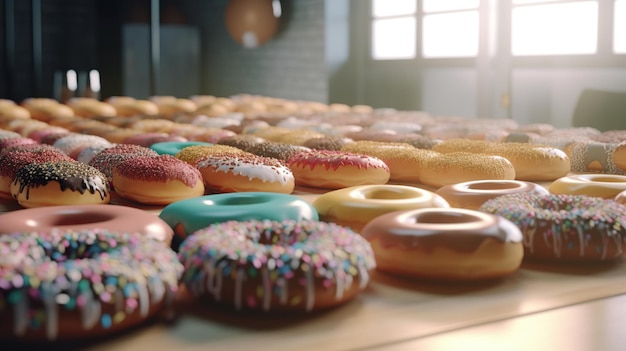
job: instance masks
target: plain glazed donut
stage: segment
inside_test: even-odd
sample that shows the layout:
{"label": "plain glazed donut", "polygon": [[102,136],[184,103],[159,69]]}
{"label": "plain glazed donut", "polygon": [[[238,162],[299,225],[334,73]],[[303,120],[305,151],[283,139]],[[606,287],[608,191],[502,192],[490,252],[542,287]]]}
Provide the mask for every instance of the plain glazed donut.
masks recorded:
{"label": "plain glazed donut", "polygon": [[304,220],[266,221],[251,220],[246,222],[231,221],[212,225],[193,234],[183,242],[180,248],[179,257],[185,268],[182,281],[194,297],[203,297],[231,306],[238,310],[246,309],[268,312],[272,310],[295,311],[309,311],[336,306],[352,299],[367,286],[371,270],[375,268],[373,253],[367,241],[347,228],[331,223]]}
{"label": "plain glazed donut", "polygon": [[563,177],[556,180],[549,185],[548,190],[554,194],[581,195],[585,195],[599,197],[607,199],[612,199],[618,194],[626,189],[626,176],[621,175],[599,174],[577,174]]}
{"label": "plain glazed donut", "polygon": [[11,195],[21,206],[29,208],[34,207],[62,205],[105,204],[110,201],[110,189],[105,175],[93,167],[74,161],[50,161],[52,162],[35,163],[24,166],[17,171],[11,184]]}
{"label": "plain glazed donut", "polygon": [[110,205],[105,206],[97,205],[81,205],[69,206],[55,206],[24,209],[0,214],[0,233],[31,232],[48,233],[54,230],[71,231],[102,229],[114,232],[136,233],[164,243],[169,246],[173,236],[173,229],[156,215],[142,210],[126,206]]}
{"label": "plain glazed donut", "polygon": [[524,143],[502,143],[463,139],[450,139],[433,146],[433,150],[444,153],[466,152],[504,157],[512,164],[515,170],[515,179],[529,181],[550,181],[566,175],[570,172],[571,166],[570,159],[565,152],[556,148],[540,145],[532,145]]}
{"label": "plain glazed donut", "polygon": [[310,151],[298,153],[290,158],[287,162],[295,177],[296,184],[310,187],[335,189],[358,185],[377,184],[384,184],[388,182],[390,175],[389,167],[381,160],[370,156],[340,151],[314,150]]}
{"label": "plain glazed donut", "polygon": [[259,156],[241,151],[241,153],[211,156],[209,156],[198,162],[196,166],[202,175],[206,188],[216,192],[272,192],[288,194],[293,192],[295,185],[295,181],[293,173],[282,161],[272,158]]}
{"label": "plain glazed donut", "polygon": [[472,210],[453,208],[446,209],[436,208],[427,208],[414,210],[393,212],[377,217],[366,225],[361,234],[372,244],[379,270],[404,276],[442,280],[475,280],[499,278],[515,272],[521,264],[524,254],[521,232],[514,224],[504,218]]}
{"label": "plain glazed donut", "polygon": [[480,180],[511,180],[515,179],[515,170],[512,164],[504,157],[480,154],[459,152],[455,153],[440,154],[439,156],[425,159],[424,166],[421,170],[419,179],[424,184],[438,188],[447,185],[469,181]]}
{"label": "plain glazed donut", "polygon": [[480,211],[496,214],[510,220],[520,228],[524,236],[525,257],[540,260],[552,260],[581,262],[614,260],[622,257],[624,250],[624,237],[626,233],[626,207],[614,201],[583,195],[540,195],[528,193],[517,193],[498,197],[487,201],[481,206]]}
{"label": "plain glazed donut", "polygon": [[441,196],[449,203],[451,207],[478,210],[483,203],[492,198],[512,193],[525,192],[530,192],[542,194],[549,194],[547,189],[537,184],[529,182],[513,180],[478,180],[448,185],[440,188],[434,192]]}
{"label": "plain glazed donut", "polygon": [[124,198],[144,204],[159,205],[166,205],[176,201],[203,195],[205,190],[200,172],[192,166],[170,155],[160,155],[158,156],[139,156],[128,159],[118,164],[113,170],[113,185],[117,194]]}
{"label": "plain glazed donut", "polygon": [[146,237],[134,234],[123,234],[100,230],[62,231],[54,230],[49,233],[38,233],[34,232],[0,235],[0,304],[3,308],[0,318],[0,339],[21,341],[42,341],[86,339],[108,335],[140,324],[171,305],[173,297],[178,288],[178,280],[182,273],[182,267],[173,251],[161,243]]}
{"label": "plain glazed donut", "polygon": [[383,185],[366,185],[349,187],[328,192],[319,196],[313,203],[322,221],[331,222],[348,227],[359,233],[367,223],[376,217],[389,212],[431,207],[449,207],[448,203],[440,196],[426,190],[411,186],[387,184]]}
{"label": "plain glazed donut", "polygon": [[173,248],[177,248],[180,242],[196,231],[215,223],[227,222],[231,220],[244,221],[255,219],[281,221],[286,219],[297,220],[318,220],[318,213],[311,204],[293,195],[265,192],[240,192],[238,193],[214,194],[175,202],[164,207],[158,216],[163,220],[175,231],[176,238]]}

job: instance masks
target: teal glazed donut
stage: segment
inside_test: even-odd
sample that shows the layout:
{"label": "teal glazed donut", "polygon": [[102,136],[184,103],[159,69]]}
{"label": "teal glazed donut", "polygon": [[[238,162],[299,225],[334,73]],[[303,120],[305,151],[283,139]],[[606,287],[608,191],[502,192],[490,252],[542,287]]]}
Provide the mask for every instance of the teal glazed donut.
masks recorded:
{"label": "teal glazed donut", "polygon": [[282,221],[286,219],[297,220],[319,220],[318,212],[312,205],[298,197],[293,195],[269,192],[242,192],[238,193],[228,193],[209,195],[174,202],[164,207],[159,216],[163,220],[174,230],[173,248],[177,249],[180,242],[193,233],[212,224],[229,221],[266,220]]}
{"label": "teal glazed donut", "polygon": [[169,142],[161,142],[152,144],[149,148],[161,155],[163,154],[167,154],[172,156],[176,156],[183,148],[191,146],[211,146],[214,144],[200,141],[187,141],[179,142],[171,141]]}

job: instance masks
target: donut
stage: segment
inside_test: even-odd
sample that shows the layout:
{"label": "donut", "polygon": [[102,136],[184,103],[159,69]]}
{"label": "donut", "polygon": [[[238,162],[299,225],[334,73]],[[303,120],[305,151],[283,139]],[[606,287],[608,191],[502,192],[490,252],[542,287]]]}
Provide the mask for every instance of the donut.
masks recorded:
{"label": "donut", "polygon": [[231,221],[211,225],[194,233],[181,244],[179,257],[185,268],[182,281],[194,297],[203,298],[233,307],[237,310],[278,311],[311,311],[339,305],[356,297],[368,284],[371,270],[375,269],[375,261],[369,243],[357,234],[346,228],[335,224],[308,220],[261,221],[252,220],[243,222]]}
{"label": "donut", "polygon": [[146,147],[130,144],[117,144],[113,146],[105,149],[98,153],[89,161],[89,165],[99,170],[106,175],[111,186],[113,176],[113,169],[120,163],[130,158],[133,158],[139,156],[157,156],[158,154],[154,151]]}
{"label": "donut", "polygon": [[303,146],[283,143],[277,142],[267,141],[269,142],[260,143],[253,145],[249,148],[246,151],[259,156],[275,158],[284,162],[288,161],[292,156],[300,152],[308,151],[312,150]]}
{"label": "donut", "polygon": [[471,153],[491,155],[503,157],[510,161],[515,170],[515,179],[529,181],[550,181],[566,175],[570,172],[571,166],[570,159],[565,152],[557,148],[540,145],[531,145],[523,143],[507,143],[489,142],[477,140],[459,139],[450,139],[433,146],[433,150],[443,153],[469,152]]}
{"label": "donut", "polygon": [[277,159],[255,155],[241,151],[237,153],[216,154],[205,157],[196,164],[196,168],[201,172],[206,188],[214,192],[266,192],[272,192],[288,194],[293,192],[295,185],[295,180],[292,171],[281,161]]}
{"label": "donut", "polygon": [[194,141],[176,142],[173,141],[169,142],[163,142],[151,144],[149,148],[159,154],[167,154],[172,156],[176,156],[184,148],[192,146],[209,146],[213,145],[210,143],[199,141]]}
{"label": "donut", "polygon": [[625,190],[616,195],[614,200],[619,203],[625,205],[626,205],[626,190]]}
{"label": "donut", "polygon": [[101,137],[90,135],[80,134],[76,133],[72,133],[68,135],[58,139],[51,145],[59,149],[74,159],[77,158],[79,153],[84,149],[88,147],[95,146],[100,146],[107,147],[112,145],[109,141]]}
{"label": "donut", "polygon": [[195,166],[202,160],[208,157],[226,156],[236,154],[250,154],[240,149],[235,147],[224,145],[214,145],[210,146],[192,146],[184,148],[177,154],[176,153],[175,157],[191,165]]}
{"label": "donut", "polygon": [[478,210],[483,203],[492,198],[506,194],[522,192],[530,192],[542,194],[549,194],[548,190],[544,187],[534,183],[515,180],[477,180],[447,185],[438,189],[434,192],[439,195],[447,201],[451,207]]}
{"label": "donut", "polygon": [[368,185],[354,186],[331,191],[321,195],[313,201],[313,205],[317,211],[322,221],[331,222],[348,227],[359,233],[367,223],[376,217],[389,212],[403,210],[431,207],[449,207],[448,203],[440,196],[432,192],[411,186],[385,184],[383,185]]}
{"label": "donut", "polygon": [[459,152],[455,153],[441,154],[435,157],[425,158],[423,167],[420,171],[419,179],[421,183],[434,187],[439,188],[447,185],[477,180],[511,180],[515,179],[516,170],[511,163],[504,157],[472,153]]}
{"label": "donut", "polygon": [[585,195],[541,195],[529,193],[519,193],[501,196],[487,201],[480,207],[480,211],[495,214],[508,219],[520,228],[524,236],[525,257],[530,259],[550,261],[577,262],[611,261],[620,258],[624,251],[624,237],[626,233],[626,207],[614,201]]}
{"label": "donut", "polygon": [[368,155],[382,160],[390,169],[390,180],[400,182],[419,183],[421,171],[425,166],[426,159],[437,157],[441,154],[435,151],[418,149],[408,144],[400,143],[392,143],[372,141],[356,141],[356,142],[345,144],[342,151]]}
{"label": "donut", "polygon": [[18,151],[14,152],[7,152],[0,155],[0,198],[12,199],[11,190],[11,183],[13,182],[16,172],[21,168],[27,165],[37,163],[57,161],[73,161],[70,157],[60,152],[47,150],[41,150],[43,151],[22,152]]}
{"label": "donut", "polygon": [[114,232],[136,233],[164,243],[169,246],[172,240],[173,232],[169,225],[159,218],[156,214],[152,214],[143,210],[126,206],[110,205],[105,206],[97,205],[69,205],[67,206],[54,206],[23,209],[0,214],[0,233],[31,232],[48,233],[54,230],[71,231],[102,229]]}
{"label": "donut", "polygon": [[524,256],[521,231],[512,223],[501,217],[473,210],[454,208],[425,208],[391,212],[375,218],[366,225],[361,233],[370,243],[374,252],[378,270],[401,276],[439,280],[458,280],[467,281],[499,278],[509,275],[517,270],[521,264]]}
{"label": "donut", "polygon": [[549,185],[548,189],[551,193],[556,194],[583,195],[593,196],[608,199],[612,199],[618,194],[626,189],[626,176],[622,175],[600,174],[574,174],[557,179]]}
{"label": "donut", "polygon": [[141,146],[148,147],[156,143],[169,142],[180,142],[189,141],[185,138],[180,136],[171,135],[167,133],[153,132],[148,132],[144,133],[141,133],[129,136],[124,139],[121,143],[128,144],[132,144]]}
{"label": "donut", "polygon": [[160,155],[158,156],[138,156],[127,159],[116,165],[113,170],[113,186],[117,194],[124,198],[144,204],[159,205],[166,205],[176,201],[203,195],[205,190],[200,172],[192,166],[170,155]]}
{"label": "donut", "polygon": [[68,106],[74,111],[75,115],[88,118],[95,116],[117,116],[117,110],[111,104],[104,102],[98,100],[93,98],[76,97],[68,100],[65,104]]}
{"label": "donut", "polygon": [[21,102],[21,106],[28,110],[32,118],[41,121],[46,121],[53,117],[71,116],[75,115],[74,111],[68,106],[60,103],[55,100],[47,98],[28,98]]}
{"label": "donut", "polygon": [[108,143],[110,144],[105,144],[90,146],[83,148],[76,156],[75,160],[82,163],[89,164],[94,158],[94,157],[104,150],[115,146],[115,144]]}
{"label": "donut", "polygon": [[266,140],[262,138],[249,134],[238,134],[238,135],[227,137],[221,138],[216,144],[229,146],[234,147],[240,149],[244,151],[248,151],[254,145],[266,142]]}
{"label": "donut", "polygon": [[389,167],[381,160],[377,158],[365,155],[341,151],[319,150],[313,150],[299,153],[291,157],[287,162],[289,167],[295,176],[296,184],[310,187],[335,189],[358,185],[377,184],[384,184],[388,182],[390,175]]}
{"label": "donut", "polygon": [[625,170],[618,167],[615,161],[619,161],[615,157],[618,144],[591,142],[580,142],[569,145],[565,150],[571,160],[571,172],[578,172],[605,173],[611,174],[622,175],[626,174]]}
{"label": "donut", "polygon": [[622,142],[615,146],[613,154],[613,162],[616,166],[617,167],[623,171],[626,171],[626,141],[622,141]]}
{"label": "donut", "polygon": [[341,136],[326,136],[322,137],[312,138],[306,141],[303,146],[307,147],[311,149],[319,150],[323,150],[340,151],[344,145],[353,141],[352,139]]}
{"label": "donut", "polygon": [[95,168],[85,164],[74,161],[49,161],[51,162],[35,163],[24,166],[17,170],[10,188],[11,195],[21,206],[26,208],[35,207],[60,205],[105,204],[110,201],[110,190],[106,176]]}
{"label": "donut", "polygon": [[164,221],[175,231],[176,239],[173,247],[177,248],[180,243],[191,234],[212,224],[224,222],[232,220],[243,221],[254,219],[280,221],[285,219],[300,220],[318,220],[318,213],[311,204],[293,195],[265,192],[242,192],[208,195],[175,202],[164,207],[158,216]]}
{"label": "donut", "polygon": [[102,230],[88,230],[66,231],[54,230],[48,233],[14,233],[0,236],[0,307],[0,339],[26,341],[68,341],[106,336],[139,325],[170,306],[178,287],[178,281],[182,273],[182,267],[174,252],[161,243],[146,237],[134,234],[123,234]]}

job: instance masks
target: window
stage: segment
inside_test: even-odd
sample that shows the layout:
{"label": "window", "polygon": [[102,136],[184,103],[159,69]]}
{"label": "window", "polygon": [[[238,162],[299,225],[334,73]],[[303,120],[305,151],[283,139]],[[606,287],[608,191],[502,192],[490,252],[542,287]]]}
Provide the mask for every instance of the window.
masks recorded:
{"label": "window", "polygon": [[416,0],[373,0],[372,13],[373,20],[372,27],[372,57],[377,60],[396,59],[410,59],[416,56]]}
{"label": "window", "polygon": [[[596,57],[626,53],[626,0],[512,0],[508,1],[460,0],[372,0],[372,18],[371,55],[374,60],[460,58],[478,57],[480,47],[493,47],[493,39],[503,34],[507,37],[497,41],[501,48],[516,57],[541,57],[559,55],[571,55]],[[491,42],[481,43],[483,39]],[[503,10],[506,15],[502,19]]]}
{"label": "window", "polygon": [[436,0],[423,0],[422,50],[423,58],[473,57],[478,54],[479,41],[479,0],[450,0],[446,1]]}
{"label": "window", "polygon": [[511,28],[511,53],[518,56],[539,55],[588,54],[593,54],[597,52],[598,44],[598,1],[566,1],[556,2],[533,0],[513,0]]}
{"label": "window", "polygon": [[614,7],[614,16],[613,47],[613,52],[619,54],[626,54],[626,0],[616,0]]}

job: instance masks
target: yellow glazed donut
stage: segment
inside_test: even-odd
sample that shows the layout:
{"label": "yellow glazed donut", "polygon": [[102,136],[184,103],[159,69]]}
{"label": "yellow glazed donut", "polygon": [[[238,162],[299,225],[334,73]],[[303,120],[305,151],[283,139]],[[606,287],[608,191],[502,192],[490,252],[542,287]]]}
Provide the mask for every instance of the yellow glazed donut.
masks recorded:
{"label": "yellow glazed donut", "polygon": [[490,199],[503,195],[522,192],[533,192],[543,194],[548,194],[548,190],[540,185],[529,182],[514,180],[479,180],[447,185],[434,192],[442,197],[453,207],[478,210],[483,203]]}
{"label": "yellow glazed donut", "polygon": [[515,179],[529,181],[550,181],[566,175],[570,172],[571,166],[570,160],[566,153],[559,149],[541,145],[532,145],[525,143],[501,143],[462,139],[452,139],[433,146],[433,150],[444,153],[463,152],[500,156],[509,160],[515,169]]}
{"label": "yellow glazed donut", "polygon": [[377,263],[377,269],[391,273],[411,277],[444,280],[475,280],[499,278],[515,272],[521,264],[524,255],[523,238],[521,231],[511,222],[499,216],[472,210],[453,208],[427,208],[407,211],[395,211],[380,216],[371,221],[363,229],[362,234],[371,244]]}
{"label": "yellow glazed donut", "polygon": [[552,194],[585,195],[599,197],[607,199],[612,199],[618,194],[626,189],[626,176],[619,175],[599,174],[579,174],[562,177],[551,183],[548,189]]}
{"label": "yellow glazed donut", "polygon": [[384,184],[386,185],[369,185],[355,186],[332,191],[319,196],[313,203],[322,221],[332,222],[349,227],[353,230],[358,232],[373,218],[392,211],[432,207],[449,207],[448,203],[440,196],[429,191],[410,186]]}
{"label": "yellow glazed donut", "polygon": [[490,179],[493,180],[511,180],[515,179],[515,170],[512,164],[504,157],[470,153],[459,153],[442,154],[437,157],[427,159],[420,174],[420,181],[427,185],[439,188],[447,185],[469,181]]}

